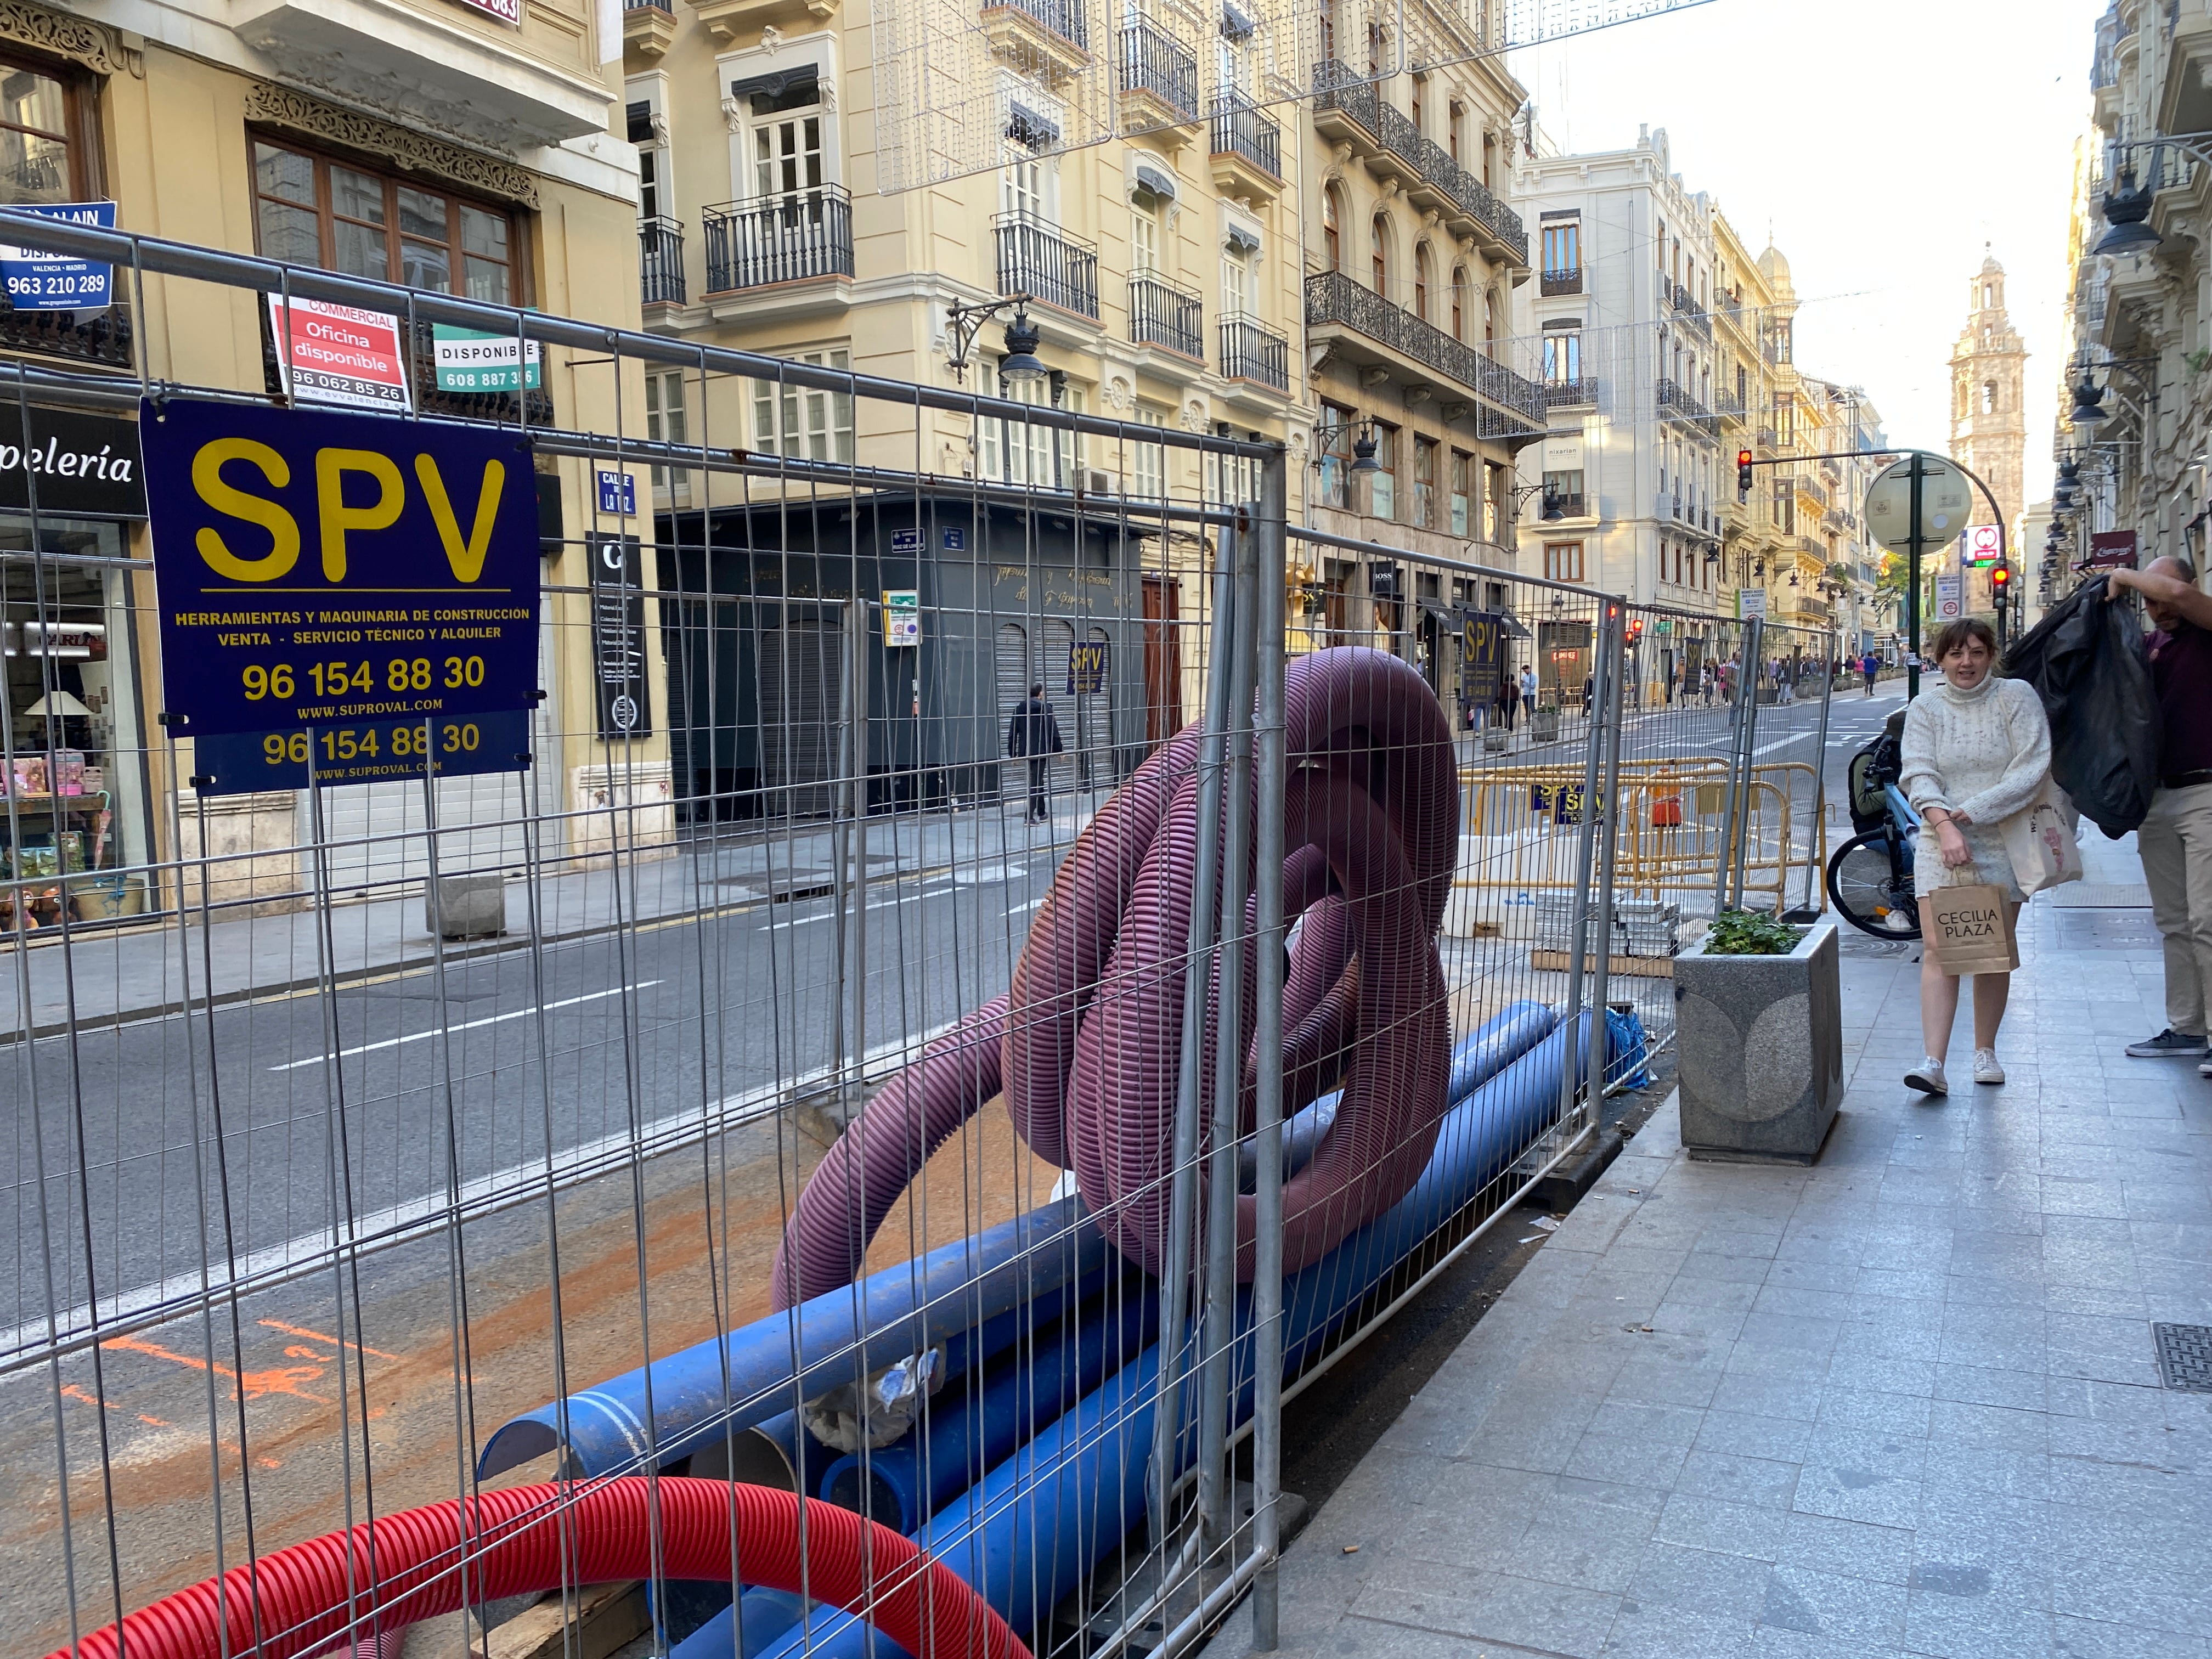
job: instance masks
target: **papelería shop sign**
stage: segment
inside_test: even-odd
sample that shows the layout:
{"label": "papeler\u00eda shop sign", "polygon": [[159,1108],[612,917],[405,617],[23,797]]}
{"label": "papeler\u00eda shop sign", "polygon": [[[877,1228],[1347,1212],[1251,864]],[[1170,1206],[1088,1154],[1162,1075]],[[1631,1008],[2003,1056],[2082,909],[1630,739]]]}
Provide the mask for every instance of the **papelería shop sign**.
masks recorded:
{"label": "papeler\u00eda shop sign", "polygon": [[173,398],[143,402],[141,423],[159,601],[164,723],[196,744],[196,786],[209,793],[503,769],[526,764],[524,714],[535,702],[539,591],[538,507],[529,442],[510,431],[368,416]]}
{"label": "papeler\u00eda shop sign", "polygon": [[31,405],[27,410],[0,409],[0,510],[28,514],[34,502],[40,514],[65,517],[132,520],[146,518],[146,500],[137,423],[125,417]]}

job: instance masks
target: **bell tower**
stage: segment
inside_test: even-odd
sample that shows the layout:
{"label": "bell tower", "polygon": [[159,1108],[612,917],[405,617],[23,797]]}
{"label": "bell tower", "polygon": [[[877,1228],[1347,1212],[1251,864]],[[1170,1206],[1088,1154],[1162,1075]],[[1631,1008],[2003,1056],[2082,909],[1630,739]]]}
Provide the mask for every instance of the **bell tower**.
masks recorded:
{"label": "bell tower", "polygon": [[[2026,347],[2009,321],[2006,307],[2004,269],[1993,257],[1986,257],[1971,284],[1968,319],[1950,360],[1952,400],[1949,449],[1951,456],[1985,481],[1999,503],[2008,538],[2015,532],[2022,507],[2027,432],[2024,398]],[[1988,508],[1978,502],[1973,517],[1978,522]]]}

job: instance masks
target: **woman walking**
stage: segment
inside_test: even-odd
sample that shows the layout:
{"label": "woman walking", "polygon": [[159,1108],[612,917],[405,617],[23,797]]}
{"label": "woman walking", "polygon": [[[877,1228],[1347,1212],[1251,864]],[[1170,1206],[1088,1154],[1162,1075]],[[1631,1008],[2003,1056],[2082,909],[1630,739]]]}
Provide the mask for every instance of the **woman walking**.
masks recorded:
{"label": "woman walking", "polygon": [[[2014,929],[2023,898],[2004,842],[2003,822],[2037,802],[2049,775],[2050,732],[2039,696],[2027,682],[1996,678],[1995,633],[1978,617],[1952,622],[1938,634],[1931,655],[1942,678],[1908,707],[1902,736],[1900,788],[1923,820],[1916,848],[1915,878],[1923,939],[1932,941],[1937,931],[1928,896],[1946,886],[1986,884],[1996,886],[2006,898],[2008,929]],[[1959,976],[1945,974],[1932,944],[1923,948],[1920,996],[1926,1058],[1903,1079],[1911,1087],[1936,1097],[1948,1092],[1944,1067],[1959,1001]],[[1975,974],[1973,977],[1974,1082],[1994,1085],[2005,1081],[1994,1047],[2008,997],[2009,974]]]}

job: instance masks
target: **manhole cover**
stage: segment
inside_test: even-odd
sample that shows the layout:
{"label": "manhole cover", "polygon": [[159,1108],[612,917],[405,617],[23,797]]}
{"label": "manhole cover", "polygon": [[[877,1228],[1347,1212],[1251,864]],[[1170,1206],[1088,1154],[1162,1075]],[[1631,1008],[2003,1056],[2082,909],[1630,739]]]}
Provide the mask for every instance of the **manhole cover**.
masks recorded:
{"label": "manhole cover", "polygon": [[2053,913],[2058,945],[2063,950],[2116,950],[2151,951],[2161,949],[2161,938],[2148,912],[2130,910],[2065,910]]}
{"label": "manhole cover", "polygon": [[2156,1323],[2153,1327],[2163,1384],[2167,1389],[2212,1393],[2212,1326]]}

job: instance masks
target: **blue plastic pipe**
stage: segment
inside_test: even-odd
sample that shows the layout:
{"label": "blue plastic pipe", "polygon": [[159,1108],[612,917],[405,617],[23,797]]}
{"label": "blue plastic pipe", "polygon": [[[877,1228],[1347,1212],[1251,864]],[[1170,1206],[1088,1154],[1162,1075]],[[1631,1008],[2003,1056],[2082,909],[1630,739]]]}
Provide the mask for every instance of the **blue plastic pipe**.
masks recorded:
{"label": "blue plastic pipe", "polygon": [[963,1395],[956,1383],[932,1400],[926,1435],[920,1427],[902,1440],[865,1455],[848,1455],[828,1465],[819,1496],[910,1535],[931,1516],[1010,1455],[1042,1423],[1052,1422],[1152,1345],[1157,1332],[1159,1298],[1150,1280],[1139,1279],[1106,1291],[1103,1303],[1009,1354],[988,1371],[981,1391]]}
{"label": "blue plastic pipe", "polygon": [[[939,1512],[918,1535],[932,1553],[981,1592],[1020,1635],[1027,1636],[1143,1515],[1158,1369],[1155,1346]],[[1409,1253],[1502,1174],[1553,1118],[1564,1065],[1584,1075],[1587,1028],[1580,1019],[1560,1028],[1445,1116],[1430,1165],[1405,1200],[1285,1284],[1285,1372],[1296,1370]],[[847,1613],[820,1610],[756,1659],[785,1659],[805,1650],[808,1659],[870,1659],[871,1636]],[[1231,1414],[1239,1422],[1251,1409],[1253,1346],[1249,1290],[1238,1297]],[[720,1659],[731,1650],[727,1618],[710,1621],[677,1650],[682,1659]],[[1184,1421],[1195,1406],[1195,1377],[1185,1382]],[[872,1638],[876,1659],[893,1650],[878,1632]]]}
{"label": "blue plastic pipe", "polygon": [[[795,1399],[811,1398],[942,1342],[946,1349],[945,1374],[957,1376],[1014,1339],[1024,1325],[1048,1322],[1103,1283],[1118,1261],[1072,1196],[730,1333],[568,1396],[567,1469],[578,1478],[642,1466],[653,1453],[663,1464],[791,1409]],[[510,1420],[490,1437],[479,1458],[479,1478],[486,1478],[561,1448],[558,1401]]]}

